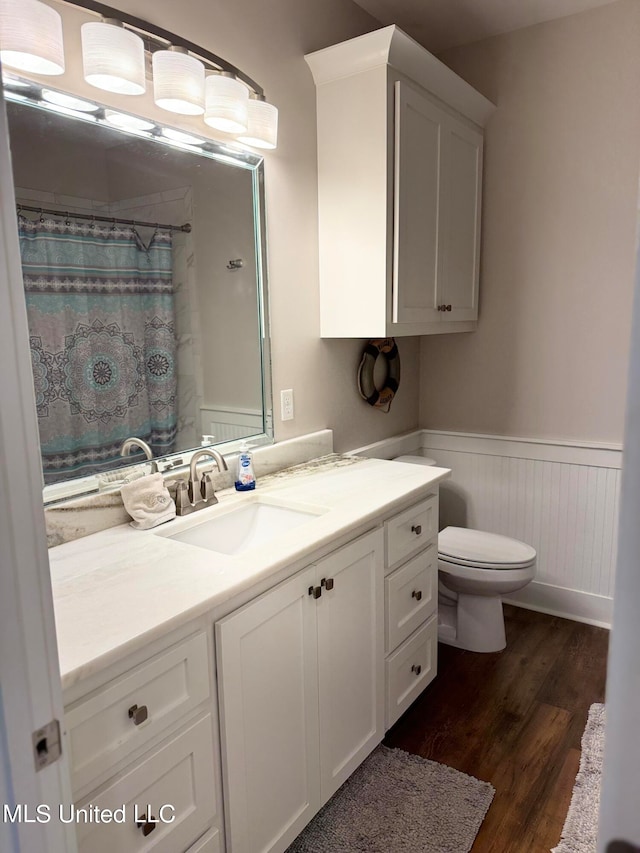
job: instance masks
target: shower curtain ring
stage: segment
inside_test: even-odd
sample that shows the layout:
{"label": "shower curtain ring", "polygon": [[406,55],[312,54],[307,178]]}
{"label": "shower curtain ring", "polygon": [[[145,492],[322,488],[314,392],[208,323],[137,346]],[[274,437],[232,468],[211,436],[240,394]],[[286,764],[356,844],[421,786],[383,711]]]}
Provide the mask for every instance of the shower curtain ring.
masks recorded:
{"label": "shower curtain ring", "polygon": [[44,216],[44,212],[42,208],[41,207],[39,211],[40,215],[39,218],[39,222],[42,223],[45,221]]}
{"label": "shower curtain ring", "polygon": [[113,218],[112,220],[112,224],[111,231],[115,231],[116,229],[116,218]]}
{"label": "shower curtain ring", "polygon": [[94,229],[96,224],[95,215],[92,215],[91,217],[91,221],[89,227],[89,228],[93,230]]}
{"label": "shower curtain ring", "polygon": [[66,226],[70,226],[71,224],[70,216],[68,211],[66,211],[65,214],[65,224]]}

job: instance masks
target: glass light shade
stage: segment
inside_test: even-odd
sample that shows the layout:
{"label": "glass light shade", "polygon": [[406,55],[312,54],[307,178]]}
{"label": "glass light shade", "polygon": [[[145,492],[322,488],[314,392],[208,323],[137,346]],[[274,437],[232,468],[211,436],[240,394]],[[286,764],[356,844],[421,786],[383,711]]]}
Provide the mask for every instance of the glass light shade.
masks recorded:
{"label": "glass light shade", "polygon": [[228,133],[241,133],[247,130],[248,123],[247,112],[249,102],[248,97],[248,89],[244,84],[232,77],[228,77],[220,74],[214,74],[207,77],[205,84],[205,110],[204,121],[209,126]]}
{"label": "glass light shade", "polygon": [[41,75],[58,75],[64,73],[65,68],[62,23],[61,17],[57,11],[38,0],[0,0],[0,59],[6,66]]}
{"label": "glass light shade", "polygon": [[204,64],[198,59],[178,50],[162,50],[154,53],[152,59],[153,71],[154,99],[157,106],[171,112],[187,115],[202,115],[204,111],[204,98],[205,76]]}
{"label": "glass light shade", "polygon": [[276,149],[277,143],[278,109],[274,106],[264,101],[251,99],[248,105],[248,127],[246,131],[238,136],[238,140],[253,147],[265,149]]}
{"label": "glass light shade", "polygon": [[100,108],[95,104],[90,102],[67,94],[47,89],[42,89],[42,96],[43,100],[55,105],[63,107],[79,112],[91,113],[96,111]]}
{"label": "glass light shade", "polygon": [[105,120],[116,127],[126,130],[141,131],[150,131],[154,129],[155,125],[153,122],[134,116],[107,109],[105,112]]}
{"label": "glass light shade", "polygon": [[144,93],[146,88],[144,47],[142,39],[134,33],[114,24],[103,22],[90,22],[82,25],[81,31],[84,77],[89,84],[101,89],[121,94],[137,95]]}

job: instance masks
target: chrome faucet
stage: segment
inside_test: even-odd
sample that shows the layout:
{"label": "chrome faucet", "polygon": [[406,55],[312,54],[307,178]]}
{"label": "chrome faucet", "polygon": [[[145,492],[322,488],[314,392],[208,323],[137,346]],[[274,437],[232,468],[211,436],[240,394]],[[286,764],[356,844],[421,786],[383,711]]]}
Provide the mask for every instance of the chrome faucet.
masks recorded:
{"label": "chrome faucet", "polygon": [[213,459],[217,466],[219,471],[228,470],[227,464],[223,456],[213,448],[197,450],[191,457],[190,466],[190,474],[188,484],[182,482],[178,484],[176,496],[176,511],[180,517],[219,502],[214,492],[212,472],[203,473],[202,478],[198,481],[197,464],[200,459],[207,456]]}
{"label": "chrome faucet", "polygon": [[152,473],[156,473],[158,470],[157,464],[153,457],[153,453],[151,448],[148,443],[141,439],[136,437],[128,437],[123,443],[120,449],[120,455],[123,457],[129,456],[132,447],[139,447],[144,453],[147,459],[151,461],[151,467]]}

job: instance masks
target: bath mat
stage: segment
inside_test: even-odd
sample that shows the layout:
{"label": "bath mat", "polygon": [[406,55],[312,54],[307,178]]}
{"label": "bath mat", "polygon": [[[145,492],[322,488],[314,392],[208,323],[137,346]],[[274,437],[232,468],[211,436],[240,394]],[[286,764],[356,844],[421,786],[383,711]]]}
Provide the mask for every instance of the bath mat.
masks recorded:
{"label": "bath mat", "polygon": [[451,768],[396,749],[379,746],[363,763],[323,808],[288,849],[286,853],[469,853],[495,792],[492,786]]}
{"label": "bath mat", "polygon": [[605,709],[604,704],[593,704],[589,711],[588,718],[581,744],[582,754],[570,805],[559,844],[552,853],[595,853],[597,844],[598,817],[604,745]]}

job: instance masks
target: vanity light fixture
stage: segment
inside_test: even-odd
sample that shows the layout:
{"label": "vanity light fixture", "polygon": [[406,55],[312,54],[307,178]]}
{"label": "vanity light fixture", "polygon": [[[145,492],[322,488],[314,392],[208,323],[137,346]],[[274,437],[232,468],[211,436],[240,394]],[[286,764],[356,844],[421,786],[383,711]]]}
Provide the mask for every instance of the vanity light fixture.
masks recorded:
{"label": "vanity light fixture", "polygon": [[238,135],[237,140],[253,147],[264,149],[276,149],[277,143],[278,111],[275,106],[265,101],[264,96],[258,95],[252,97],[248,104],[248,126],[246,131]]}
{"label": "vanity light fixture", "polygon": [[[215,54],[166,30],[96,0],[64,0],[65,5],[72,5],[96,16],[96,20],[86,22],[80,27],[84,78],[92,86],[122,95],[142,95],[146,90],[148,59],[152,72],[155,104],[161,109],[187,116],[202,116],[207,126],[235,137],[238,143],[261,149],[274,149],[277,143],[278,112],[275,106],[266,102],[262,88],[242,71]],[[0,0],[0,58],[5,65],[35,74],[62,74],[65,70],[61,14],[41,0]],[[160,122],[153,122],[107,109],[106,120],[134,133],[152,131]],[[42,96],[42,102],[90,115],[101,109],[70,95],[55,93]],[[193,136],[187,142],[166,136],[177,144],[202,145],[202,141]],[[8,90],[19,87],[21,83],[5,79]]]}
{"label": "vanity light fixture", "polygon": [[248,125],[248,114],[249,92],[247,87],[232,74],[228,72],[220,72],[209,75],[205,82],[205,108],[204,121],[209,126],[227,133],[236,134],[246,132]]}
{"label": "vanity light fixture", "polygon": [[205,68],[202,62],[188,53],[184,48],[171,46],[166,50],[155,51],[152,57],[154,99],[157,106],[171,112],[187,115],[202,115],[205,110],[204,104],[205,94]]}
{"label": "vanity light fixture", "polygon": [[107,122],[121,129],[135,131],[150,131],[154,129],[156,125],[152,122],[138,117],[112,110],[106,109],[104,118]]}
{"label": "vanity light fixture", "polygon": [[82,25],[81,34],[84,76],[87,83],[101,89],[120,94],[135,95],[143,94],[146,89],[144,43],[138,35],[125,28],[119,20],[105,18],[101,21],[89,22]]}
{"label": "vanity light fixture", "polygon": [[61,16],[57,11],[39,0],[0,0],[0,61],[6,66],[41,75],[58,75],[64,73],[65,67],[62,24]]}
{"label": "vanity light fixture", "polygon": [[205,140],[171,128],[162,128],[162,135],[171,141],[190,146],[203,146],[207,140]]}
{"label": "vanity light fixture", "polygon": [[91,113],[98,112],[99,106],[90,102],[70,95],[52,90],[42,89],[42,99],[54,105],[72,110],[76,112]]}

